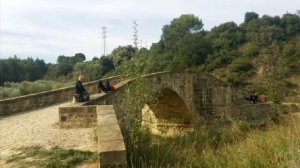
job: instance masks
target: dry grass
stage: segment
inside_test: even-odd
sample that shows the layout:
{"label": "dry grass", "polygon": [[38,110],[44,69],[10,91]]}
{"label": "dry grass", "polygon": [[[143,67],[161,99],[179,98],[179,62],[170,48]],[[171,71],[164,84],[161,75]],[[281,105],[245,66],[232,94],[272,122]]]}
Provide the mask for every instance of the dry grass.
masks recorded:
{"label": "dry grass", "polygon": [[293,115],[282,116],[280,124],[269,123],[267,127],[263,129],[251,129],[246,124],[236,123],[230,126],[223,127],[219,126],[199,128],[199,130],[179,137],[163,137],[153,136],[143,130],[138,137],[138,141],[132,144],[134,150],[130,151],[129,155],[130,157],[129,161],[132,167],[194,167],[213,168],[217,167],[224,168],[245,168],[282,167],[297,168],[300,164],[300,119]]}

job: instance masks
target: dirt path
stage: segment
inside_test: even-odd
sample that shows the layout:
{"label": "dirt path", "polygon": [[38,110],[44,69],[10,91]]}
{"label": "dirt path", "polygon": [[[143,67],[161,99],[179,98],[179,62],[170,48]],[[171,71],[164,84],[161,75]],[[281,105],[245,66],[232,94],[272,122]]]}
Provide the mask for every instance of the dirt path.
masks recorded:
{"label": "dirt path", "polygon": [[3,167],[4,160],[12,154],[16,153],[16,149],[22,147],[38,145],[43,147],[48,148],[55,146],[59,146],[63,148],[68,148],[84,150],[96,151],[97,149],[96,142],[91,139],[92,128],[80,129],[59,129],[57,125],[59,117],[58,116],[58,106],[64,106],[65,102],[64,104],[55,105],[41,109],[7,117],[0,118],[0,167]]}

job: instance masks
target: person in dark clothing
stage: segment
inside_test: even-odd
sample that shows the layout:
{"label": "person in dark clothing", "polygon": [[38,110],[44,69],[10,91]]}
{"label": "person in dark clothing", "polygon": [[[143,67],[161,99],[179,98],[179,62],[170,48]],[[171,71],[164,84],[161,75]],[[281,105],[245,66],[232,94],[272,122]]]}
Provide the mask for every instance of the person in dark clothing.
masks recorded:
{"label": "person in dark clothing", "polygon": [[[254,94],[250,94],[249,96],[245,96],[244,99],[249,101],[253,104],[255,104],[261,101],[259,101],[259,97],[258,93],[255,92]],[[263,101],[265,101],[264,99]]]}
{"label": "person in dark clothing", "polygon": [[112,85],[110,83],[108,79],[106,82],[106,90],[108,91],[115,92],[116,90],[116,88]]}
{"label": "person in dark clothing", "polygon": [[258,94],[256,92],[253,96],[252,103],[255,104],[258,102]]}
{"label": "person in dark clothing", "polygon": [[258,101],[258,94],[256,93],[252,94],[254,95],[251,94],[249,99],[251,103],[256,104]]}
{"label": "person in dark clothing", "polygon": [[74,93],[75,103],[76,101],[79,102],[83,102],[88,101],[90,96],[88,92],[85,89],[82,84],[82,83],[85,78],[85,76],[81,74],[81,76],[80,74],[77,82],[76,80],[75,89],[75,95]]}
{"label": "person in dark clothing", "polygon": [[106,83],[106,89],[107,91],[111,91],[111,86],[109,80],[107,80]]}
{"label": "person in dark clothing", "polygon": [[98,93],[101,93],[102,91],[107,92],[107,90],[105,86],[104,85],[102,80],[99,80],[98,83]]}

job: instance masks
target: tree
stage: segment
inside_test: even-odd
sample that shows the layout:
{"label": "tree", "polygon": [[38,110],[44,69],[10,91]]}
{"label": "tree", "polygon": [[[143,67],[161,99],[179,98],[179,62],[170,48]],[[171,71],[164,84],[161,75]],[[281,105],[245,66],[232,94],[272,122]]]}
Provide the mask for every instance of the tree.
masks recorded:
{"label": "tree", "polygon": [[31,58],[29,58],[22,60],[15,56],[7,59],[0,59],[0,68],[1,72],[0,73],[1,77],[0,81],[0,85],[3,85],[5,81],[6,82],[20,82],[25,80],[32,81],[43,78],[47,70],[47,66],[44,62],[43,60],[39,60],[39,59],[34,60]]}
{"label": "tree", "polygon": [[92,61],[99,61],[100,59],[98,57],[94,56],[92,59]]}
{"label": "tree", "polygon": [[57,60],[57,63],[60,64],[67,64],[73,66],[77,63],[79,62],[83,62],[86,59],[84,54],[80,53],[76,53],[75,56],[68,56],[60,55]]}
{"label": "tree", "polygon": [[100,65],[99,72],[100,70],[100,75],[102,75],[102,76],[109,72],[110,71],[114,70],[115,67],[114,66],[113,62],[111,58],[106,56],[102,56],[100,59],[99,63]]}
{"label": "tree", "polygon": [[281,26],[281,22],[280,17],[277,16],[273,17],[267,15],[263,15],[259,21],[260,25],[263,26],[272,26],[274,25],[279,27]]}
{"label": "tree", "polygon": [[261,26],[259,34],[259,43],[264,46],[269,45],[274,41],[276,40],[279,41],[284,39],[284,30],[281,28],[274,25],[272,26]]}
{"label": "tree", "polygon": [[255,69],[253,65],[250,61],[246,61],[242,59],[236,59],[233,63],[229,65],[228,70],[229,71],[226,75],[226,81],[236,86],[244,86],[247,84],[247,80],[253,73],[254,75],[254,69]]}
{"label": "tree", "polygon": [[287,14],[283,15],[282,19],[282,23],[285,29],[287,35],[293,35],[299,32],[300,32],[300,16],[299,16],[295,14]]}
{"label": "tree", "polygon": [[163,35],[162,33],[161,39],[166,49],[170,49],[172,50],[176,49],[178,40],[182,38],[187,34],[195,33],[201,31],[203,27],[203,24],[201,20],[199,20],[199,18],[191,14],[185,14],[187,15],[182,15],[178,18],[173,19],[170,24],[171,25],[165,25],[162,30],[163,30]]}
{"label": "tree", "polygon": [[110,56],[112,59],[114,66],[118,66],[122,64],[123,61],[130,60],[132,57],[133,59],[134,54],[136,53],[136,49],[130,45],[126,46],[120,46],[112,51],[111,55]]}
{"label": "tree", "polygon": [[258,21],[259,17],[259,15],[257,13],[253,12],[246,12],[244,19],[244,20],[245,23],[249,23],[251,21]]}
{"label": "tree", "polygon": [[65,76],[72,72],[73,70],[73,66],[68,64],[62,63],[63,64],[58,64],[56,67],[56,75],[57,77],[61,76]]}
{"label": "tree", "polygon": [[58,64],[64,63],[68,63],[67,58],[67,57],[63,55],[59,55],[61,56],[58,56],[57,61]]}
{"label": "tree", "polygon": [[86,58],[84,54],[82,53],[77,53],[76,52],[75,57],[76,62],[82,62],[86,60]]}
{"label": "tree", "polygon": [[212,42],[212,44],[215,49],[230,48],[236,47],[237,45],[242,43],[244,40],[244,35],[241,29],[233,22],[226,22],[228,23],[224,23],[218,26],[213,28],[210,33],[209,36]]}
{"label": "tree", "polygon": [[192,66],[200,65],[204,63],[206,58],[209,53],[211,53],[211,45],[209,41],[205,38],[205,34],[201,32],[193,34],[186,35],[183,39],[181,39],[178,43],[178,51],[174,56],[172,69],[184,69],[188,68]]}
{"label": "tree", "polygon": [[36,59],[34,63],[34,70],[35,68],[34,78],[33,76],[34,80],[41,79],[42,79],[47,72],[48,68],[44,61],[45,60],[40,59]]}

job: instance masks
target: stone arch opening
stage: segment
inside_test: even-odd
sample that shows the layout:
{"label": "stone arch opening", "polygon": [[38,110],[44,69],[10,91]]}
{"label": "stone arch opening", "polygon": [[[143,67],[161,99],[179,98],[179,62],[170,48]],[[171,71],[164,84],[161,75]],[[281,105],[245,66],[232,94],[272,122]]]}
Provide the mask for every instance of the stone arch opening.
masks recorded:
{"label": "stone arch opening", "polygon": [[180,96],[174,91],[170,89],[163,89],[155,93],[155,97],[154,101],[147,103],[142,110],[142,126],[148,127],[153,134],[164,135],[173,135],[180,134],[186,131],[192,130],[192,117],[189,111],[187,106]]}

